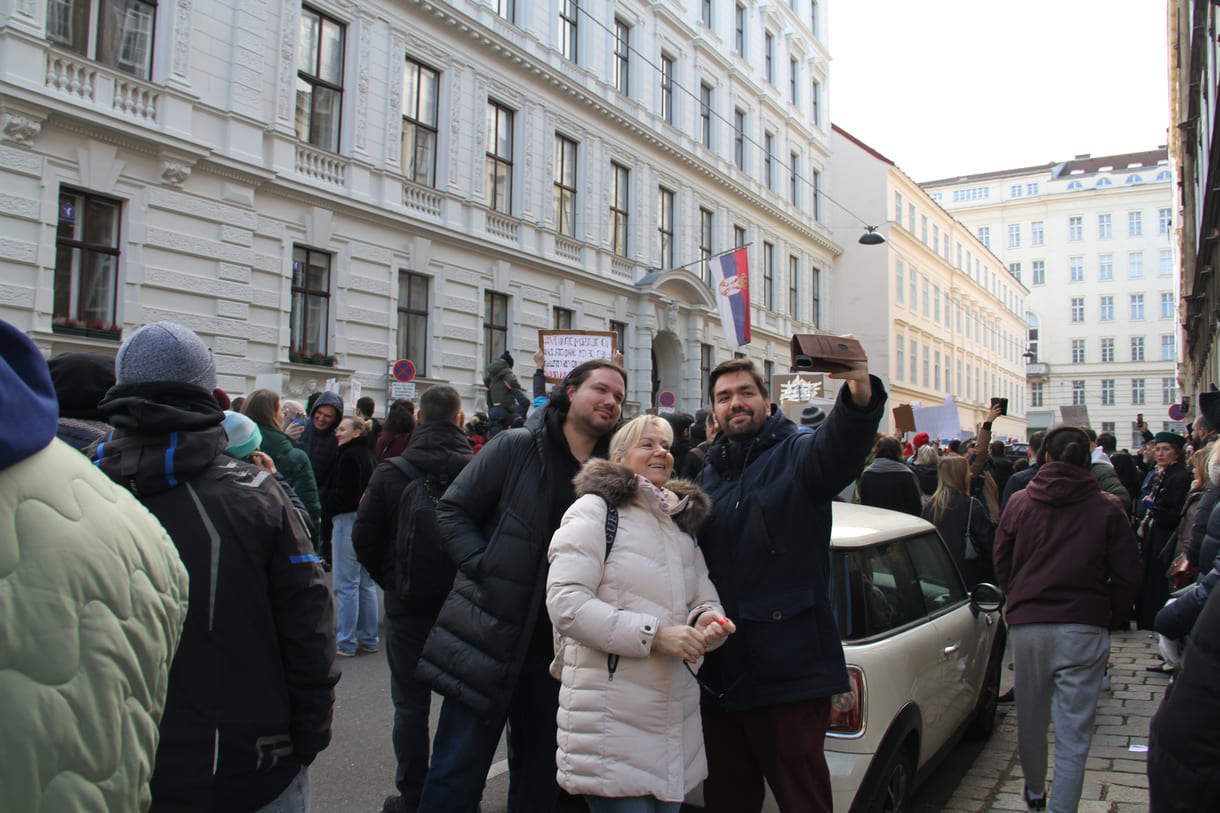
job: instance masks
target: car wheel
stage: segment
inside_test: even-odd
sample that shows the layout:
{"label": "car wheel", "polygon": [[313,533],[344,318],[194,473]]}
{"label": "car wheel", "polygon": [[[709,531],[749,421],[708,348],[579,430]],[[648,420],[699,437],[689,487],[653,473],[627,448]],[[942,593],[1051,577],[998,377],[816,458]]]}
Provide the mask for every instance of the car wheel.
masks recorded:
{"label": "car wheel", "polygon": [[866,809],[869,813],[906,813],[913,788],[915,776],[915,756],[912,747],[907,743],[902,743],[893,751],[883,769],[878,775],[879,781],[875,788],[873,797]]}
{"label": "car wheel", "polygon": [[981,740],[989,738],[994,730],[1001,678],[1004,645],[1002,641],[997,640],[989,659],[980,694],[976,708],[965,734],[968,739]]}

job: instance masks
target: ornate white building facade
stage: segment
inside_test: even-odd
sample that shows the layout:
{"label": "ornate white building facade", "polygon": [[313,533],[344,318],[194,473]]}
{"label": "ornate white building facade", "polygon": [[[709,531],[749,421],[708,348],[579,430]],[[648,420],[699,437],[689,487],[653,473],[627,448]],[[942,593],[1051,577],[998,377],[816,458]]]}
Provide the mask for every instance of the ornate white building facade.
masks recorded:
{"label": "ornate white building facade", "polygon": [[1164,147],[1146,152],[1101,157],[1079,156],[1067,162],[958,177],[923,184],[923,189],[978,235],[1028,287],[1028,413],[1031,430],[1059,422],[1061,405],[1085,406],[1094,430],[1115,432],[1121,448],[1136,443],[1132,425],[1141,413],[1154,431],[1171,425],[1167,409],[1180,400],[1176,369],[1178,329],[1175,260],[1173,250],[1173,178]]}
{"label": "ornate white building facade", "polygon": [[751,262],[753,342],[742,350],[770,372],[787,368],[789,334],[831,327],[823,287],[839,248],[820,219],[819,186],[828,155],[827,56],[817,2],[754,3],[462,0],[456,2],[299,0],[199,3],[181,0],[19,0],[0,7],[0,220],[3,237],[0,316],[27,331],[47,354],[86,349],[113,353],[123,332],[158,319],[178,320],[196,330],[214,350],[222,388],[239,394],[265,383],[301,396],[328,378],[355,379],[384,406],[390,362],[410,358],[422,382],[451,381],[472,407],[481,405],[482,369],[504,349],[512,350],[526,379],[539,329],[611,330],[617,333],[630,376],[627,406],[641,410],[669,389],[683,410],[697,408],[709,368],[729,356],[701,259],[746,244]]}

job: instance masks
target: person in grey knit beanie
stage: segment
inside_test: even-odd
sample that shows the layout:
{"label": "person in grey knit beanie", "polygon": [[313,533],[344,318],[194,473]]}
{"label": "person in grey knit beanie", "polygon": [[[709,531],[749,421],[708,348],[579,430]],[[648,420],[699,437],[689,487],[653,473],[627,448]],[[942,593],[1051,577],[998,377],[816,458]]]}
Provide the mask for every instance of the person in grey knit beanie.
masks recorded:
{"label": "person in grey knit beanie", "polygon": [[166,320],[143,326],[130,335],[122,344],[114,361],[117,385],[158,382],[180,382],[199,386],[211,392],[217,385],[216,371],[212,352],[191,329]]}

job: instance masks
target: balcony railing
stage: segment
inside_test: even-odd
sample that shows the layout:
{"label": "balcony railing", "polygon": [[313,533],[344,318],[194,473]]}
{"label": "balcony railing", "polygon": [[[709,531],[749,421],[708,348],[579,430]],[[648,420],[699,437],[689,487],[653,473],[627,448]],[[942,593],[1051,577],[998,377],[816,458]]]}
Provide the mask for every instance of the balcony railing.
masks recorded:
{"label": "balcony railing", "polygon": [[69,98],[78,103],[107,109],[127,118],[152,125],[158,124],[160,92],[155,86],[104,65],[76,55],[53,50],[47,52],[46,62],[45,85],[50,91]]}
{"label": "balcony railing", "polygon": [[347,160],[335,154],[315,149],[298,143],[296,147],[295,168],[297,173],[306,178],[341,187],[345,186],[346,178]]}
{"label": "balcony railing", "polygon": [[1049,376],[1049,363],[1032,362],[1026,364],[1026,374],[1027,378],[1043,378]]}
{"label": "balcony railing", "polygon": [[487,215],[486,226],[488,234],[510,242],[517,242],[520,225],[516,219],[488,210]]}
{"label": "balcony railing", "polygon": [[402,204],[406,209],[436,218],[440,217],[442,196],[434,189],[409,182],[404,182],[403,188]]}

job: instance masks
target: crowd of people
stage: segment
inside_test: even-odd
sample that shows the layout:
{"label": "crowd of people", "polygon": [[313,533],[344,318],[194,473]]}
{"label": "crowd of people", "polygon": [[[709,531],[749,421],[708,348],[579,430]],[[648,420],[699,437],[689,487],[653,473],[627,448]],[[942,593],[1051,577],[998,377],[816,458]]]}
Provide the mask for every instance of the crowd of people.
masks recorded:
{"label": "crowd of people", "polygon": [[[1162,634],[1163,670],[1180,674],[1155,722],[1149,765],[1154,809],[1198,809],[1217,780],[1211,671],[1220,655],[1207,600],[1220,575],[1219,395],[1204,395],[1190,437],[1144,429],[1145,445],[1134,454],[1117,451],[1114,436],[1065,425],[1031,436],[1028,455],[1014,460],[991,435],[997,406],[969,441],[879,435],[886,390],[861,361],[833,377],[845,380],[833,408],[807,410],[798,425],[773,407],[766,382],[748,359],[727,360],[710,372],[707,410],[623,419],[628,377],[619,358],[581,363],[548,392],[538,353],[531,402],[521,390],[507,352],[488,372],[488,410],[466,418],[458,390],[442,383],[390,405],[382,423],[371,398],[347,407],[334,392],[314,393],[303,405],[265,388],[233,400],[218,388],[213,354],[192,330],[166,321],[128,335],[115,357],[73,352],[45,361],[27,338],[0,321],[0,400],[17,419],[0,432],[0,514],[10,516],[21,560],[48,564],[7,576],[29,598],[5,605],[6,647],[22,675],[0,763],[0,798],[17,809],[309,810],[309,764],[330,741],[338,658],[387,650],[397,769],[384,813],[475,812],[501,735],[507,729],[511,813],[550,811],[561,793],[583,797],[592,813],[674,812],[701,781],[709,813],[757,812],[768,785],[782,810],[832,810],[824,736],[834,696],[850,691],[829,590],[830,503],[853,491],[858,502],[923,517],[938,529],[969,587],[994,580],[1006,591],[1026,800],[1031,810],[1073,810],[1078,802],[1113,630],[1134,621]],[[1053,716],[1056,732],[1054,781],[1048,790],[1046,730]],[[428,731],[432,692],[443,695],[438,727]],[[71,737],[98,745],[88,757],[65,742]],[[88,703],[74,699],[73,677],[89,685]],[[384,590],[385,636],[379,626],[377,588]],[[107,608],[101,624],[85,607]],[[107,774],[87,766],[104,757]]]}

